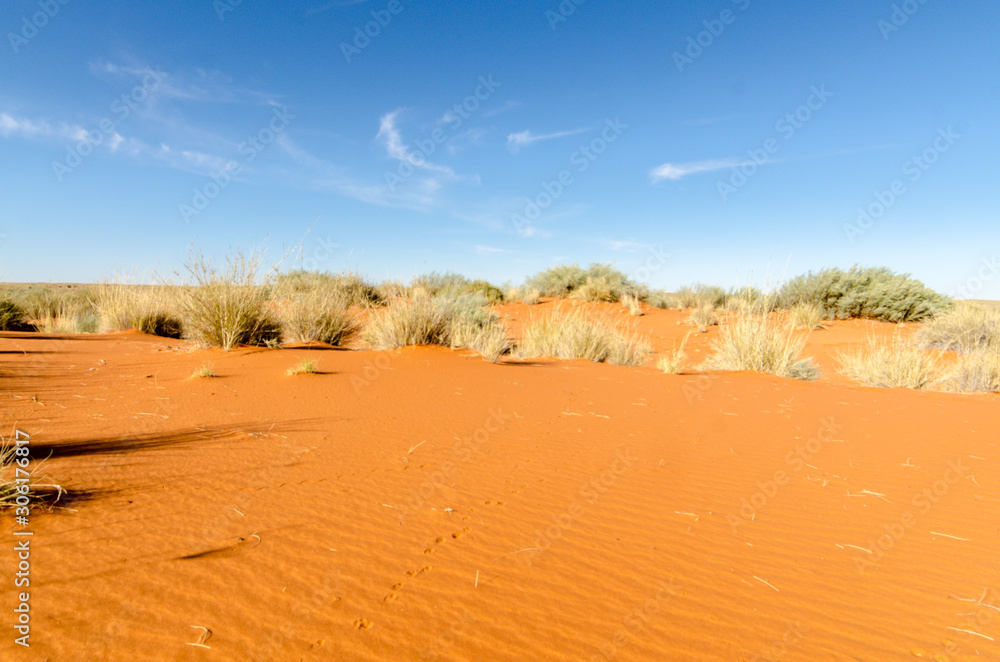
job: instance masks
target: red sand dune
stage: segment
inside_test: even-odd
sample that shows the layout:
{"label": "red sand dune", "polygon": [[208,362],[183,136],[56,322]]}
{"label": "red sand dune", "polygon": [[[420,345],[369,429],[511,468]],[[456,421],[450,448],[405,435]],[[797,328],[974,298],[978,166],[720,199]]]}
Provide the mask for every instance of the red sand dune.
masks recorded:
{"label": "red sand dune", "polygon": [[[654,369],[547,360],[494,365],[469,352],[427,347],[382,352],[317,349],[191,351],[179,342],[132,333],[85,336],[0,333],[0,370],[4,423],[30,432],[36,453],[55,452],[42,471],[72,492],[65,509],[32,514],[31,649],[15,646],[10,626],[0,645],[0,658],[60,661],[141,660],[981,660],[1000,660],[1000,459],[997,397],[864,388],[834,373],[832,354],[863,342],[868,328],[885,337],[894,327],[847,321],[810,334],[806,352],[825,368],[821,380],[806,383],[749,373],[665,375]],[[638,320],[609,305],[604,311],[649,332],[657,349],[669,348],[687,333],[681,312],[653,310]],[[15,572],[12,516],[4,513],[3,577]],[[687,353],[697,363],[720,330],[692,336]],[[315,359],[321,374],[288,377],[285,371],[303,358]],[[0,599],[9,625],[18,589],[5,580]],[[547,312],[541,307],[506,306],[512,321]],[[213,363],[217,379],[188,379],[206,361]]]}

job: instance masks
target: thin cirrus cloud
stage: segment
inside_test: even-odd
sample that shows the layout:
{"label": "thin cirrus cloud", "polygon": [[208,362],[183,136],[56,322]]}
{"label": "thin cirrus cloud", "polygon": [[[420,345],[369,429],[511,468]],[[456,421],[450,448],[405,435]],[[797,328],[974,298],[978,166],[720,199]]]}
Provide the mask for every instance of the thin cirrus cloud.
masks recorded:
{"label": "thin cirrus cloud", "polygon": [[507,141],[508,149],[513,153],[517,153],[521,148],[526,147],[538,142],[561,138],[582,133],[588,130],[587,128],[581,128],[572,130],[556,132],[541,135],[535,134],[528,130],[517,133],[508,134]]}
{"label": "thin cirrus cloud", "polygon": [[738,166],[746,160],[734,159],[724,159],[722,160],[711,160],[683,163],[666,163],[655,168],[650,173],[651,178],[654,183],[664,180],[679,180],[689,175],[726,169]]}
{"label": "thin cirrus cloud", "polygon": [[452,177],[456,174],[450,167],[433,164],[426,160],[422,155],[414,153],[404,144],[396,122],[397,118],[401,112],[401,108],[382,116],[380,120],[380,128],[375,140],[381,139],[385,141],[385,146],[388,154],[391,158],[408,163],[415,167],[444,174]]}

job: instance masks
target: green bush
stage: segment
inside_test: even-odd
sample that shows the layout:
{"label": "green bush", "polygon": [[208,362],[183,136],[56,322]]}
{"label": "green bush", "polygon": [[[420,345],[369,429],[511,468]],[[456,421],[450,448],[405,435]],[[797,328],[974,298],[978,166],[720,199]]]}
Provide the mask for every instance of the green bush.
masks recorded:
{"label": "green bush", "polygon": [[583,269],[577,265],[558,265],[535,275],[527,280],[526,289],[537,289],[541,296],[565,298],[571,296],[589,301],[598,301],[615,302],[626,292],[633,292],[643,298],[647,295],[645,287],[635,283],[625,274],[608,263],[592,263],[588,269]]}
{"label": "green bush", "polygon": [[826,270],[797,277],[784,284],[776,295],[780,308],[789,309],[800,303],[817,304],[822,310],[825,319],[865,318],[893,322],[920,321],[946,308],[950,304],[948,299],[926,287],[923,283],[908,276],[897,274],[886,268],[864,268],[856,266],[846,271],[836,268]]}
{"label": "green bush", "polygon": [[481,279],[477,280],[471,280],[459,274],[450,272],[444,273],[432,272],[414,278],[411,284],[412,288],[419,288],[434,296],[458,296],[466,294],[476,294],[481,295],[489,302],[502,302],[505,298],[504,291],[499,287]]}

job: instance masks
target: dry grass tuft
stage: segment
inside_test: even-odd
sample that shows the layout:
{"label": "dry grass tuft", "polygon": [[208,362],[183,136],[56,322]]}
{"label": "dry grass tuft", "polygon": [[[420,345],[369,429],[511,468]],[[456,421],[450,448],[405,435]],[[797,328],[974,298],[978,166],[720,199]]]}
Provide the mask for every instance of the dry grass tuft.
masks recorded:
{"label": "dry grass tuft", "polygon": [[643,314],[641,302],[637,294],[633,293],[624,293],[622,296],[620,301],[624,307],[628,309],[631,315],[636,316],[642,316]]}
{"label": "dry grass tuft", "polygon": [[528,322],[524,327],[522,341],[514,352],[520,357],[548,356],[565,359],[582,359],[628,366],[644,365],[651,350],[650,345],[633,331],[623,331],[610,322],[589,317],[581,307],[567,314],[557,310],[548,316]]}
{"label": "dry grass tuft", "polygon": [[936,357],[901,340],[898,335],[889,342],[881,342],[869,336],[867,349],[837,354],[841,373],[848,377],[873,387],[923,389],[938,380],[940,376],[940,365]]}
{"label": "dry grass tuft", "polygon": [[812,303],[798,303],[789,312],[789,324],[795,329],[802,329],[815,330],[823,327],[822,323],[824,319],[823,311],[821,307]]}
{"label": "dry grass tuft", "polygon": [[145,333],[172,338],[180,338],[182,334],[181,321],[169,311],[171,294],[162,287],[143,286],[120,280],[112,283],[103,283],[97,286],[94,306],[100,321],[100,331],[115,331],[135,329]]}
{"label": "dry grass tuft", "polygon": [[958,302],[949,309],[930,318],[922,329],[916,334],[915,342],[919,347],[966,352],[972,352],[982,349],[1000,349],[1000,307],[962,301]]}
{"label": "dry grass tuft", "polygon": [[537,287],[528,291],[522,298],[522,303],[526,305],[536,305],[540,302],[540,298],[541,294]]}
{"label": "dry grass tuft", "polygon": [[192,372],[191,378],[213,378],[217,376],[213,368],[212,364],[208,363],[203,363],[201,367],[193,373]]}
{"label": "dry grass tuft", "polygon": [[709,326],[719,325],[719,321],[712,303],[705,303],[700,305],[691,312],[685,321],[690,325],[698,327],[700,333],[706,333]]}
{"label": "dry grass tuft", "polygon": [[317,371],[316,365],[314,360],[302,360],[295,366],[287,371],[287,375],[292,376],[303,374],[315,374]]}
{"label": "dry grass tuft", "polygon": [[660,358],[658,362],[657,367],[662,371],[669,374],[679,374],[683,368],[686,355],[684,349],[691,333],[688,333],[681,342],[679,347],[675,345],[673,350]]}
{"label": "dry grass tuft", "polygon": [[203,345],[219,347],[227,351],[241,344],[272,346],[281,340],[281,328],[270,312],[270,282],[273,277],[273,271],[262,276],[260,266],[262,254],[259,250],[249,254],[239,251],[227,259],[225,267],[217,268],[200,252],[191,251],[185,264],[188,275],[188,284],[175,289],[176,308],[182,321],[185,336]]}
{"label": "dry grass tuft", "polygon": [[979,349],[960,356],[958,361],[943,382],[943,389],[961,392],[978,392],[993,393],[1000,392],[1000,351],[993,349]]}
{"label": "dry grass tuft", "polygon": [[805,343],[805,337],[797,337],[789,330],[781,325],[775,316],[764,314],[748,314],[739,316],[723,325],[720,338],[713,343],[714,353],[702,364],[701,368],[711,370],[754,371],[768,373],[783,377],[811,381],[819,376],[819,370],[810,359],[801,359],[801,353]]}

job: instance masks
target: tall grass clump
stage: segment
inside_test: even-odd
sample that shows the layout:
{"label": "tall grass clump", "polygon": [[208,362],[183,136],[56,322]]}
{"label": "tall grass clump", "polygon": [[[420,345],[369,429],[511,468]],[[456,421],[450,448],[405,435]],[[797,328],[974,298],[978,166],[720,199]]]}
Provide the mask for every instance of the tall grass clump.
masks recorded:
{"label": "tall grass clump", "polygon": [[797,337],[780,323],[775,316],[761,313],[739,315],[722,326],[720,337],[712,345],[713,352],[701,366],[701,369],[763,372],[794,379],[810,380],[819,377],[819,370],[810,359],[800,358],[805,344],[805,337]]}
{"label": "tall grass clump", "polygon": [[789,310],[789,324],[795,329],[802,329],[815,330],[821,328],[824,320],[823,311],[817,304],[811,303],[798,303]]}
{"label": "tall grass clump", "polygon": [[327,292],[335,296],[346,305],[368,307],[382,304],[386,300],[379,286],[373,285],[358,273],[347,271],[341,273],[315,272],[300,270],[293,270],[275,275],[275,290],[283,295],[310,293],[317,291]]}
{"label": "tall grass clump", "polygon": [[936,357],[905,342],[897,335],[890,341],[881,341],[869,336],[867,348],[838,354],[839,371],[846,376],[869,386],[884,388],[893,388],[900,387],[914,389],[923,389],[939,379],[940,366]]}
{"label": "tall grass clump", "polygon": [[181,319],[185,337],[207,346],[219,347],[227,351],[241,344],[254,345],[273,344],[281,340],[281,327],[270,311],[270,296],[273,271],[262,275],[260,264],[263,256],[259,250],[249,254],[239,251],[227,258],[225,266],[216,268],[201,252],[192,251],[186,261],[187,283],[175,289],[177,311]]}
{"label": "tall grass clump", "polygon": [[725,306],[727,299],[727,293],[722,287],[697,283],[697,284],[681,287],[674,296],[680,308],[696,308],[702,306],[710,306],[713,308],[720,308]]}
{"label": "tall grass clump", "polygon": [[0,298],[0,331],[35,331],[36,327],[30,323],[28,318],[23,308],[16,302],[12,298]]}
{"label": "tall grass clump", "polygon": [[163,286],[144,286],[119,280],[98,285],[96,289],[94,306],[99,319],[100,331],[116,331],[134,329],[149,334],[179,339],[182,335],[181,320],[170,310],[172,293]]}
{"label": "tall grass clump", "polygon": [[529,289],[522,297],[522,303],[526,305],[537,305],[540,301],[540,297],[541,295],[539,289]]}
{"label": "tall grass clump", "polygon": [[780,307],[787,309],[801,303],[810,303],[821,307],[825,319],[865,318],[897,323],[923,320],[948,307],[950,302],[948,298],[929,289],[921,282],[906,275],[897,274],[886,268],[865,268],[856,266],[846,271],[837,268],[829,269],[796,277],[783,285],[778,292],[777,297]]}
{"label": "tall grass clump", "polygon": [[715,309],[710,303],[704,303],[693,309],[685,321],[690,325],[697,326],[701,333],[706,333],[709,327],[719,324]]}
{"label": "tall grass clump", "polygon": [[629,292],[622,295],[621,300],[622,305],[629,310],[630,314],[634,316],[642,316],[643,314],[640,298],[637,294]]}
{"label": "tall grass clump", "polygon": [[487,300],[482,294],[466,294],[455,296],[433,296],[422,290],[416,290],[410,299],[399,299],[374,312],[363,333],[364,340],[377,349],[390,349],[413,345],[438,345],[470,348],[480,353],[491,361],[495,361],[508,352],[511,345],[501,321],[487,307]]}
{"label": "tall grass clump", "polygon": [[934,316],[917,332],[914,341],[919,347],[966,352],[970,352],[982,349],[1000,349],[1000,306],[960,301],[949,309]]}
{"label": "tall grass clump", "polygon": [[957,363],[951,370],[943,382],[943,387],[947,390],[962,392],[978,392],[993,393],[1000,392],[1000,349],[979,349],[960,356]]}
{"label": "tall grass clump", "polygon": [[651,350],[650,345],[633,331],[622,330],[610,322],[589,317],[581,307],[569,313],[555,312],[545,317],[528,322],[524,327],[521,340],[515,352],[518,357],[529,357],[548,356],[565,359],[582,359],[628,366],[644,365]]}
{"label": "tall grass clump", "polygon": [[678,301],[675,296],[668,293],[662,290],[656,290],[649,293],[646,298],[647,303],[653,307],[661,309],[666,309],[679,307]]}

